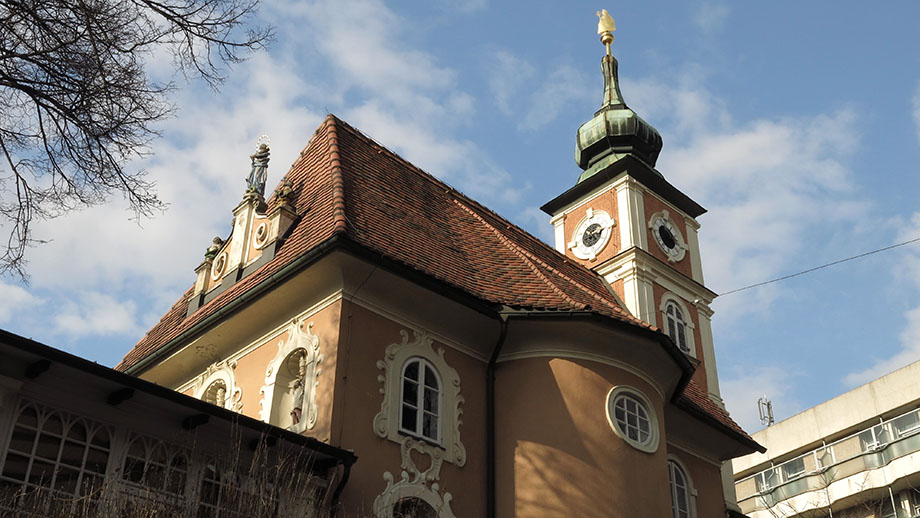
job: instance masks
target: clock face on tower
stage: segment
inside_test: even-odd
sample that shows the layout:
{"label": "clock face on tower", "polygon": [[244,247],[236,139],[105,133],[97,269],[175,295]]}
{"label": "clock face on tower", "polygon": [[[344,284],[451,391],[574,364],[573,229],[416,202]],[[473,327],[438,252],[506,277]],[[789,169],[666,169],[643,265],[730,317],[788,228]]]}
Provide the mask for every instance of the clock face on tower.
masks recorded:
{"label": "clock face on tower", "polygon": [[664,210],[654,214],[649,222],[649,227],[658,245],[665,254],[670,262],[676,262],[681,260],[684,256],[687,248],[679,229],[675,223],[670,218],[668,211]]}
{"label": "clock face on tower", "polygon": [[575,257],[588,260],[595,260],[599,252],[604,249],[610,238],[612,228],[616,223],[605,211],[595,210],[589,208],[585,216],[575,228],[568,246]]}

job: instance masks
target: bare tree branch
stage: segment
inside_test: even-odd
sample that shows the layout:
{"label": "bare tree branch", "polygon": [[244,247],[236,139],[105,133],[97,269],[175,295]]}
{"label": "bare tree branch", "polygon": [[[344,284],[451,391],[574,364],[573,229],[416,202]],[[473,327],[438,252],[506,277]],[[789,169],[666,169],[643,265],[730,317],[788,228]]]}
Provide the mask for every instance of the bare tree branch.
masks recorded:
{"label": "bare tree branch", "polygon": [[129,161],[146,156],[149,143],[158,136],[153,124],[174,114],[167,97],[175,86],[155,83],[146,75],[144,59],[164,50],[171,52],[178,70],[190,78],[201,78],[214,89],[225,79],[228,67],[243,60],[248,53],[262,48],[272,39],[272,28],[248,26],[259,5],[258,0],[0,0],[0,231],[8,233],[7,246],[0,251],[0,274],[11,274],[26,280],[25,259],[27,248],[38,243],[29,228],[34,221],[56,217],[69,211],[106,202],[113,195],[122,194],[137,217],[149,216],[164,207],[144,171],[127,170]]}

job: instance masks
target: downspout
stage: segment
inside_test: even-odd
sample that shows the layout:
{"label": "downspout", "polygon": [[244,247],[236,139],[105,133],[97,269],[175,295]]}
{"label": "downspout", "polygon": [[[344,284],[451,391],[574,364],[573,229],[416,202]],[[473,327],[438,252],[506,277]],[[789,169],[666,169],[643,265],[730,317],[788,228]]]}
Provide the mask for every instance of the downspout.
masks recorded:
{"label": "downspout", "polygon": [[500,333],[487,366],[486,390],[487,404],[487,421],[486,426],[487,430],[486,457],[487,470],[486,477],[487,518],[495,518],[497,514],[496,493],[496,469],[495,424],[495,369],[497,360],[506,339],[508,324],[508,316],[500,313]]}
{"label": "downspout", "polygon": [[349,478],[351,469],[354,462],[354,460],[346,460],[343,464],[343,475],[332,496],[331,509],[330,508],[329,518],[335,518],[339,505],[339,498]]}

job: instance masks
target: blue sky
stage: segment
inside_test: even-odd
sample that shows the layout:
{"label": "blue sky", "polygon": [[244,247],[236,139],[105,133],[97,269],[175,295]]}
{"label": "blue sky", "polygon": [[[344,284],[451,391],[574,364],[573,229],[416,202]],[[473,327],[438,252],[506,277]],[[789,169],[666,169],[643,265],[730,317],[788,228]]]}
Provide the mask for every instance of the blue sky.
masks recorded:
{"label": "blue sky", "polygon": [[[142,166],[149,170],[170,210],[137,225],[121,200],[39,224],[35,236],[52,242],[29,251],[31,285],[0,278],[0,326],[107,365],[114,365],[194,280],[194,271],[213,235],[227,236],[231,211],[240,198],[257,138],[268,133],[273,147],[268,185],[276,184],[327,112],[335,113],[385,145],[542,238],[551,239],[550,224],[538,207],[573,185],[580,171],[573,161],[574,132],[600,105],[602,83],[595,11],[607,7],[618,24],[614,45],[625,101],[660,131],[665,142],[657,168],[673,183],[708,209],[700,234],[706,284],[722,292],[919,236],[920,62],[914,27],[920,5],[910,2],[885,3],[886,9],[871,9],[863,2],[638,2],[614,4],[559,2],[319,0],[302,2],[265,2],[260,17],[278,28],[273,48],[236,67],[218,95],[193,81],[175,95],[179,115],[161,126],[164,135]],[[755,402],[762,393],[771,397],[780,419],[920,358],[920,245],[911,245],[784,282],[716,299],[714,331],[723,395],[732,414],[751,431],[758,429]],[[150,56],[148,65],[155,78],[173,77],[169,56]]]}

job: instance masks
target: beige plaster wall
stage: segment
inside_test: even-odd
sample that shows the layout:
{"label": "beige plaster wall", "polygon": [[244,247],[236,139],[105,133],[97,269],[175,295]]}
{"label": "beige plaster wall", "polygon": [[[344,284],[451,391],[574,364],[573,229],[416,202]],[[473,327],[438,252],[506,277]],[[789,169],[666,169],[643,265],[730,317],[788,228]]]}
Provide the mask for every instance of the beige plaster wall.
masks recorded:
{"label": "beige plaster wall", "polygon": [[[364,511],[368,516],[375,497],[385,489],[384,472],[390,472],[397,481],[401,470],[400,444],[375,434],[372,421],[380,410],[383,396],[380,392],[382,384],[377,377],[384,372],[375,365],[382,359],[387,345],[401,341],[400,330],[411,330],[407,326],[390,320],[357,304],[346,302],[343,307],[341,326],[341,342],[338,354],[339,367],[336,373],[336,411],[333,416],[332,445],[354,450],[358,458],[342,496],[345,516]],[[460,434],[467,456],[465,466],[459,467],[445,462],[441,467],[439,484],[442,490],[452,494],[451,507],[457,517],[477,517],[485,515],[485,363],[436,341],[433,349],[443,348],[445,361],[458,372],[463,399]],[[421,470],[425,469],[427,461],[415,456]]]}
{"label": "beige plaster wall", "polygon": [[[498,516],[529,518],[571,516],[583,518],[618,516],[670,517],[671,509],[668,493],[667,456],[661,399],[655,390],[635,375],[615,367],[584,360],[533,358],[500,363],[496,370]],[[651,455],[633,448],[615,434],[606,418],[606,396],[612,387],[623,384],[635,387],[653,402],[659,421],[661,439],[657,451]]]}
{"label": "beige plaster wall", "polygon": [[697,493],[695,500],[696,516],[705,517],[725,516],[725,501],[722,486],[721,471],[719,467],[698,457],[675,445],[668,445],[668,453],[677,458],[687,472]]}

